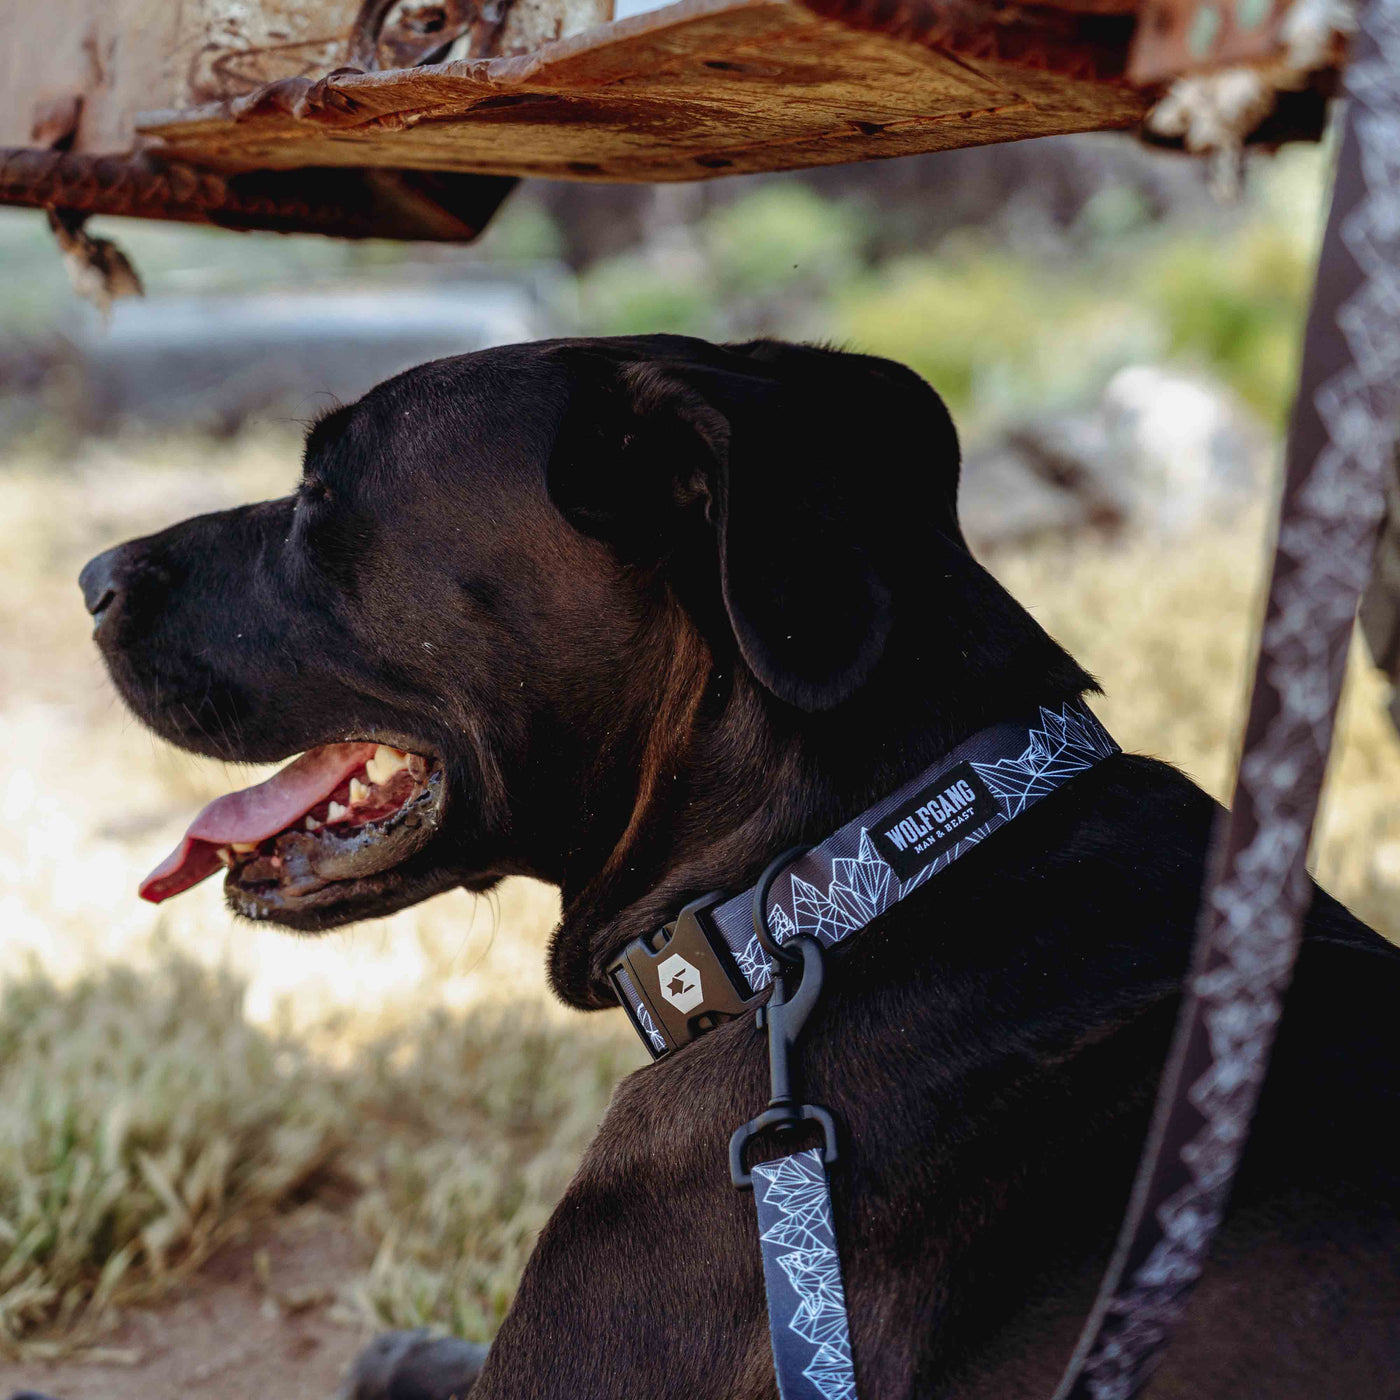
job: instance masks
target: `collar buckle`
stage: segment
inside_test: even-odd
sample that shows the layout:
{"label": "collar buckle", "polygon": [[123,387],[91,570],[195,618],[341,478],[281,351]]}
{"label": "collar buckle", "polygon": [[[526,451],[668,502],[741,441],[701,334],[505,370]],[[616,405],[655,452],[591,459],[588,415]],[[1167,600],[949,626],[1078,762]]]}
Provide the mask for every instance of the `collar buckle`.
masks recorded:
{"label": "collar buckle", "polygon": [[[652,1048],[653,1058],[660,1059],[723,1022],[741,1015],[764,1000],[766,992],[752,994],[724,941],[709,919],[709,911],[728,898],[725,892],[712,892],[685,905],[674,921],[653,934],[639,936],[628,944],[606,970],[619,999],[644,1042]],[[623,974],[644,1004],[666,1044],[658,1049],[650,1039],[619,979]]]}

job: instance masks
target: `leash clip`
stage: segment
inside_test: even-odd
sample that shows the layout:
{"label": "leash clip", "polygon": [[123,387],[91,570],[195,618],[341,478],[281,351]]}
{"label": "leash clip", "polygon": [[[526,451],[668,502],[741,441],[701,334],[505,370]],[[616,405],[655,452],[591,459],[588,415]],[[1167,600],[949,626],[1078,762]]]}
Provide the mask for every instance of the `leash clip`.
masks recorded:
{"label": "leash clip", "polygon": [[[732,1182],[740,1189],[752,1188],[753,1176],[744,1166],[744,1153],[751,1140],[765,1132],[787,1133],[809,1121],[820,1125],[823,1137],[822,1159],[827,1166],[836,1162],[838,1154],[834,1119],[824,1107],[798,1102],[794,1090],[792,1070],[797,1040],[821,994],[825,962],[821,944],[811,936],[799,935],[782,944],[772,937],[767,918],[767,897],[773,880],[802,849],[780,855],[763,874],[754,890],[753,917],[756,936],[775,961],[773,988],[767,1003],[757,1009],[755,1025],[767,1031],[771,1095],[766,1110],[731,1134],[729,1155]],[[800,980],[790,994],[788,977],[800,969]]]}
{"label": "leash clip", "polygon": [[756,1024],[768,1031],[771,1096],[767,1110],[735,1131],[730,1140],[730,1176],[736,1188],[752,1188],[753,1179],[743,1162],[745,1149],[754,1138],[767,1131],[789,1132],[806,1122],[814,1122],[821,1126],[823,1137],[822,1161],[829,1166],[838,1158],[834,1119],[825,1107],[797,1102],[793,1091],[791,1059],[799,1034],[819,995],[823,977],[823,958],[821,945],[806,935],[791,940],[786,946],[801,953],[802,977],[790,1000],[786,994],[786,975],[780,971],[767,1004],[758,1009]]}

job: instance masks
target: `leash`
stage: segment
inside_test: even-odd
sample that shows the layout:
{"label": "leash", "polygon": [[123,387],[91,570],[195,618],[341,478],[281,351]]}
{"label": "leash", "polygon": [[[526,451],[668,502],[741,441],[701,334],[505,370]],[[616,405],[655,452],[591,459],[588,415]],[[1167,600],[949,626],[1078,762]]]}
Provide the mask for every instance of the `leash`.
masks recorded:
{"label": "leash", "polygon": [[1224,1211],[1267,1068],[1311,893],[1305,862],[1330,749],[1357,603],[1367,580],[1400,422],[1400,201],[1396,161],[1400,146],[1400,0],[1371,0],[1362,13],[1344,80],[1347,102],[1331,205],[1303,347],[1300,385],[1291,420],[1276,553],[1236,788],[1227,822],[1217,834],[1215,868],[1203,898],[1196,953],[1154,1119],[1117,1247],[1096,1304],[1054,1400],[1129,1400],[1148,1382],[1199,1278]]}
{"label": "leash", "polygon": [[[796,1044],[821,991],[825,950],[843,942],[1067,782],[1120,750],[1086,705],[1074,700],[1057,711],[1042,707],[1031,719],[1000,723],[979,731],[816,847],[786,852],[773,861],[752,889],[736,896],[715,893],[694,901],[657,934],[634,939],[607,969],[619,999],[655,1059],[671,1053],[711,1028],[755,1007],[757,1025],[767,1032],[771,1095],[767,1110],[735,1131],[729,1146],[733,1184],[754,1190],[775,1370],[781,1400],[856,1400],[856,1383],[827,1172],[838,1156],[836,1125],[826,1108],[798,1101],[794,1068]],[[822,1147],[797,1150],[746,1169],[745,1154],[758,1137],[787,1135],[809,1123],[821,1131]]]}

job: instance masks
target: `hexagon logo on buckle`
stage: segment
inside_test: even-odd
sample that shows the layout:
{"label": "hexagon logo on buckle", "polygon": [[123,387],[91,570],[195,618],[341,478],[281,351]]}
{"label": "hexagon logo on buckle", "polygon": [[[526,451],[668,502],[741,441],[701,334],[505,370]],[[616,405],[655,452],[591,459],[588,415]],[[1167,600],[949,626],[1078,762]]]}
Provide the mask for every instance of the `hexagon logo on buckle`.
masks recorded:
{"label": "hexagon logo on buckle", "polygon": [[682,1014],[690,1012],[704,1000],[700,972],[680,954],[673,954],[656,966],[661,996]]}

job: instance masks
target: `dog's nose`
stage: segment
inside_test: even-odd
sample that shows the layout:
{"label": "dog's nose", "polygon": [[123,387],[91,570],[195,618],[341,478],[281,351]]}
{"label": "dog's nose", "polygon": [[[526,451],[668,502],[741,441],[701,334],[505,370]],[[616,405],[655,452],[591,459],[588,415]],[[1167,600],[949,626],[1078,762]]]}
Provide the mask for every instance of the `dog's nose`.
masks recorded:
{"label": "dog's nose", "polygon": [[121,587],[119,569],[122,547],[118,546],[103,553],[90,560],[80,573],[79,584],[82,590],[87,611],[93,616],[95,623],[99,621],[103,613],[117,597]]}

